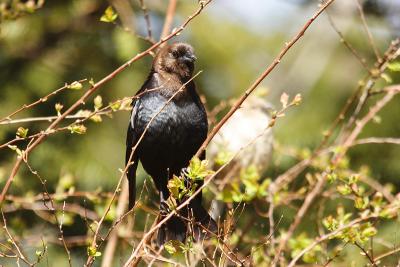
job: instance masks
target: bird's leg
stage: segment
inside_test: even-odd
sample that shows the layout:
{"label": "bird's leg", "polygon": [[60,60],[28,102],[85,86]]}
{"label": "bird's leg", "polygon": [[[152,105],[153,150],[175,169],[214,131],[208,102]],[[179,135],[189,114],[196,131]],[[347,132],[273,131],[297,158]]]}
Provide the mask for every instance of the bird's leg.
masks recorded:
{"label": "bird's leg", "polygon": [[163,190],[160,190],[160,214],[161,216],[165,216],[168,215],[169,211],[169,207],[167,201],[169,196],[170,195]]}

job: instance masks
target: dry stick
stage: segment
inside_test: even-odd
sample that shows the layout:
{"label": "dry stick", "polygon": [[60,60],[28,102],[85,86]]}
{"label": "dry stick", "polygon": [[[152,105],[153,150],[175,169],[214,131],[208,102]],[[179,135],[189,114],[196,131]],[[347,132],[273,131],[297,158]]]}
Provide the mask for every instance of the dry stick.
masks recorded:
{"label": "dry stick", "polygon": [[370,137],[370,138],[359,139],[353,142],[352,145],[353,146],[365,144],[393,144],[400,145],[400,138],[393,138],[389,137],[385,138],[374,137]]}
{"label": "dry stick", "polygon": [[[122,192],[118,200],[117,213],[117,218],[112,225],[108,230],[107,234],[105,236],[98,245],[99,248],[104,240],[110,239],[107,243],[104,254],[105,254],[102,262],[102,266],[106,266],[107,267],[111,265],[111,263],[117,243],[118,233],[112,230],[118,227],[120,222],[134,210],[137,206],[141,207],[140,201],[137,201],[132,209],[125,213],[124,213],[128,198],[129,192],[127,181],[128,180],[124,180],[122,187]],[[140,193],[139,199],[141,199],[145,187],[145,183]],[[146,211],[149,213],[152,213],[150,211]],[[145,179],[144,183],[147,181]],[[113,203],[111,201],[110,205]],[[124,177],[122,176],[121,180]],[[125,175],[125,171],[124,173],[123,175]],[[106,216],[106,212],[104,216]]]}
{"label": "dry stick", "polygon": [[126,0],[110,0],[108,1],[112,4],[119,16],[119,20],[120,20],[122,24],[122,28],[127,31],[133,33],[135,32],[134,24],[133,22],[135,18],[135,14],[131,5],[130,1]]}
{"label": "dry stick", "polygon": [[[118,239],[118,226],[119,225],[115,226],[114,232],[111,234],[104,251],[104,256],[101,265],[103,267],[107,267],[112,266],[112,262],[114,254]],[[118,198],[118,202],[116,212],[116,217],[118,218],[122,216],[123,216],[128,200],[129,191],[128,186],[128,182],[125,178],[122,184],[122,191],[119,197]]]}
{"label": "dry stick", "polygon": [[343,157],[346,152],[352,145],[355,140],[367,123],[390,101],[396,94],[400,93],[400,85],[393,85],[395,86],[390,86],[385,89],[389,92],[383,97],[383,98],[379,100],[361,120],[357,121],[356,126],[347,138],[343,143],[342,148],[343,146],[343,150],[335,157],[334,162],[336,161],[337,162]]}
{"label": "dry stick", "polygon": [[290,226],[288,232],[284,235],[283,235],[281,240],[279,244],[278,250],[276,253],[272,266],[276,265],[280,257],[281,252],[284,250],[288,241],[291,237],[303,218],[316,197],[319,195],[323,188],[326,182],[326,178],[324,174],[318,178],[318,180],[316,184],[312,190],[306,197],[301,207],[297,213],[295,217],[294,221]]}
{"label": "dry stick", "polygon": [[359,54],[353,46],[347,41],[342,33],[337,27],[329,11],[326,12],[328,19],[328,20],[331,26],[338,35],[339,35],[340,39],[340,40],[353,55],[364,68],[371,74],[371,71],[368,66],[364,57],[360,56]]}
{"label": "dry stick", "polygon": [[[24,118],[20,119],[8,120],[1,122],[0,121],[0,125],[18,124],[21,123],[35,122],[44,121],[51,122],[57,119],[60,116],[45,116],[43,117],[32,117]],[[66,119],[84,119],[88,117],[86,116],[85,116],[77,114],[75,115],[69,115],[64,118]],[[99,112],[95,114],[101,115],[105,115],[109,113],[110,112]],[[23,139],[25,138],[20,138]]]}
{"label": "dry stick", "polygon": [[152,43],[155,43],[155,39],[154,41],[152,34],[152,29],[150,19],[147,8],[144,3],[144,0],[139,0],[141,9],[142,9],[144,17],[146,23],[147,33],[147,37],[145,39],[147,38],[148,41]]}
{"label": "dry stick", "polygon": [[[1,120],[0,118],[0,123],[3,124],[8,124],[6,123],[2,123],[5,121],[10,121],[12,116],[13,116],[22,111],[32,107],[48,100],[49,97],[53,96],[62,91],[69,88],[70,85],[69,84],[65,84],[64,86],[52,92],[45,96],[30,104],[24,104],[22,107],[3,118]],[[88,79],[82,79],[77,82],[81,83],[87,80]]]}
{"label": "dry stick", "polygon": [[275,208],[273,196],[270,191],[269,193],[268,196],[269,205],[268,212],[269,225],[270,227],[269,234],[272,246],[275,246],[275,241],[276,243],[275,236],[275,228],[274,213],[274,208]]}
{"label": "dry stick", "polygon": [[[94,85],[77,101],[66,111],[56,120],[47,128],[46,132],[50,131],[56,127],[63,119],[73,111],[80,105],[84,103],[85,100],[107,82],[112,79],[117,75],[128,67],[134,62],[142,58],[147,55],[152,51],[163,43],[167,41],[175,36],[184,30],[189,23],[202,12],[202,10],[213,0],[209,0],[205,2],[204,1],[200,2],[199,7],[192,15],[190,15],[182,25],[170,34],[156,43],[146,50],[138,54],[134,57],[125,63],[108,75]],[[12,183],[14,178],[17,173],[22,162],[22,158],[18,158],[8,178],[0,196],[0,207],[4,200],[6,194]],[[32,144],[28,146],[25,152],[27,155],[46,138],[44,134],[35,140]]]}
{"label": "dry stick", "polygon": [[[4,204],[2,208],[4,213],[10,213],[19,211],[23,210],[42,211],[47,211],[49,210],[47,205],[48,205],[47,201],[43,203],[35,203],[37,202],[32,203],[27,199],[28,200],[19,201],[15,201],[16,205],[9,204]],[[99,218],[95,212],[91,211],[85,213],[85,208],[77,204],[69,204],[65,206],[65,211],[76,214],[82,217],[87,216],[90,220],[94,221],[99,219]],[[54,204],[55,209],[57,210],[62,208],[62,206],[57,204]],[[42,201],[43,202],[43,198]]]}
{"label": "dry stick", "polygon": [[207,138],[197,152],[196,155],[198,158],[202,152],[207,146],[212,139],[220,129],[226,122],[234,113],[247,98],[257,87],[275,68],[293,45],[302,37],[310,26],[321,13],[331,4],[336,0],[329,0],[324,4],[323,4],[317,12],[310,18],[293,39],[289,42],[284,44],[285,46],[274,60],[260,76],[256,80],[245,92],[235,103],[229,111],[213,129],[210,133]]}
{"label": "dry stick", "polygon": [[346,131],[348,131],[354,123],[358,115],[366,103],[372,89],[376,82],[381,76],[381,75],[386,69],[390,61],[394,60],[396,58],[400,55],[400,38],[398,38],[393,41],[389,47],[389,49],[385,52],[383,60],[377,62],[376,67],[375,74],[371,76],[371,78],[367,81],[365,86],[363,89],[363,93],[360,98],[354,111],[344,128],[342,136],[346,134]]}
{"label": "dry stick", "polygon": [[[60,238],[59,236],[59,238],[63,245],[65,252],[67,253],[69,266],[71,267],[72,265],[71,259],[71,255],[67,245],[65,241],[64,235],[62,227],[63,222],[62,221],[60,222],[57,216],[54,202],[52,198],[51,198],[46,185],[46,180],[43,180],[42,178],[37,171],[34,170],[28,162],[24,154],[22,158],[31,173],[37,177],[41,183],[44,191],[43,190],[43,195],[47,195],[49,197],[49,201],[51,205],[51,207],[46,206],[46,203],[43,198],[43,200],[44,204],[53,215],[56,223],[59,227]],[[62,210],[62,218],[64,218],[65,202],[64,200]]]}
{"label": "dry stick", "polygon": [[11,234],[10,233],[7,227],[7,222],[3,212],[1,208],[0,210],[2,217],[4,226],[3,227],[4,231],[5,230],[10,241],[14,246],[16,249],[19,255],[16,255],[17,259],[21,259],[23,261],[29,266],[33,266],[24,255]]}
{"label": "dry stick", "polygon": [[[99,197],[108,198],[112,196],[112,192],[92,192],[80,191],[76,191],[74,192],[67,192],[50,194],[49,196],[53,198],[60,199],[64,199],[70,197],[85,197],[90,199],[92,197]],[[42,200],[40,201],[47,200],[45,195],[41,193],[35,196],[29,197],[23,197],[12,195],[7,195],[6,198],[8,200],[21,203],[35,201]]]}
{"label": "dry stick", "polygon": [[160,38],[162,39],[163,38],[168,35],[172,26],[173,20],[175,13],[177,2],[177,0],[169,0],[169,2],[165,19],[163,27]]}
{"label": "dry stick", "polygon": [[400,251],[400,247],[399,247],[397,248],[396,248],[390,251],[380,255],[375,258],[375,262],[377,262],[383,258],[388,257],[386,256],[390,256],[396,253],[399,253]]}
{"label": "dry stick", "polygon": [[[370,187],[376,191],[381,193],[386,200],[391,203],[396,200],[395,199],[395,198],[390,191],[381,184],[374,179],[364,175],[360,175],[360,181],[361,181],[366,184]],[[353,173],[353,175],[360,174],[358,173]]]}
{"label": "dry stick", "polygon": [[372,47],[376,57],[377,61],[380,62],[381,60],[378,49],[377,48],[373,39],[373,37],[369,29],[362,7],[360,0],[355,0],[357,4],[357,7],[358,11],[359,11],[363,26],[367,34],[371,47]]}
{"label": "dry stick", "polygon": [[370,262],[372,266],[377,267],[377,264],[376,264],[374,259],[373,258],[361,245],[356,242],[353,244],[358,247],[367,258]]}

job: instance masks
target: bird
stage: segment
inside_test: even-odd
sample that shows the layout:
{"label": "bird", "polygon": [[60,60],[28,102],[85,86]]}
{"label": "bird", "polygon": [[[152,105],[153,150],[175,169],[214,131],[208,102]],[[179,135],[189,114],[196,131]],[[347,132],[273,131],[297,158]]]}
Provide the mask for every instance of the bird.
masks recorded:
{"label": "bird", "polygon": [[[127,167],[127,175],[129,187],[129,210],[134,207],[136,192],[136,170],[140,161],[144,169],[152,178],[159,193],[160,203],[159,221],[163,219],[170,212],[167,201],[170,196],[167,182],[175,176],[179,176],[188,165],[190,161],[206,138],[208,130],[208,124],[206,111],[196,90],[195,84],[192,79],[196,57],[192,46],[186,43],[178,42],[162,47],[156,54],[148,77],[133,99],[132,104],[132,110],[127,131],[125,163]],[[192,234],[195,240],[210,237],[210,233],[217,233],[217,225],[202,205],[202,193],[200,192],[189,203],[186,209],[178,215],[174,215],[158,229],[157,242],[159,246],[171,240],[176,240],[184,242],[188,235],[189,229],[193,229]],[[195,222],[194,227],[190,228],[187,220],[181,218],[191,214]],[[199,188],[204,182],[196,180],[196,187]],[[205,159],[205,151],[202,151],[200,159]],[[204,231],[204,227],[209,231]]]}
{"label": "bird", "polygon": [[[223,157],[230,157],[240,152],[214,179],[217,182],[222,186],[227,182],[233,183],[233,176],[245,169],[253,166],[261,176],[266,171],[271,160],[274,139],[272,129],[267,127],[271,120],[270,112],[274,109],[265,97],[268,89],[260,87],[257,91],[250,95],[242,105],[222,127],[215,136],[209,145],[208,156],[214,163],[214,168],[218,168],[218,158]],[[211,205],[211,215],[213,219],[218,220],[222,213],[224,208],[224,202],[214,199]],[[219,187],[220,191],[224,188]]]}

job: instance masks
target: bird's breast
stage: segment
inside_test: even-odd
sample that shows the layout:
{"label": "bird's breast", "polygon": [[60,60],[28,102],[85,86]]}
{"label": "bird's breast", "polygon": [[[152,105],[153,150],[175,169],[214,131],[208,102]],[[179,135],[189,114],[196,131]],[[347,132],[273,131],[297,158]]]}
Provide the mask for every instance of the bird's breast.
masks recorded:
{"label": "bird's breast", "polygon": [[159,156],[162,156],[162,153],[182,153],[187,154],[194,153],[205,139],[207,134],[207,119],[205,111],[194,102],[188,101],[183,102],[169,101],[161,95],[145,97],[139,101],[137,109],[136,123],[135,127],[139,134],[146,132],[142,141],[142,148],[147,149],[151,147],[153,152],[160,153]]}

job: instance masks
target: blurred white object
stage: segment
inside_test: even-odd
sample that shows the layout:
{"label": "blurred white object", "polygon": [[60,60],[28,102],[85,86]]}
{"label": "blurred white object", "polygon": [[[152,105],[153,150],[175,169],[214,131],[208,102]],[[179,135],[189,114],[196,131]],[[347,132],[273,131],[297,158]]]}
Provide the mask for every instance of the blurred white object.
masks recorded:
{"label": "blurred white object", "polygon": [[271,119],[269,114],[272,109],[272,105],[265,99],[261,96],[255,95],[250,95],[246,101],[242,105],[222,127],[211,142],[207,151],[209,158],[215,159],[220,152],[227,152],[234,155],[244,147],[245,147],[235,159],[234,161],[240,164],[241,169],[251,165],[255,165],[260,173],[264,172],[268,167],[272,152],[273,136],[271,128],[267,129]]}
{"label": "blurred white object", "polygon": [[[216,162],[222,153],[229,157],[236,155],[240,150],[240,152],[223,171],[215,178],[218,185],[218,190],[222,190],[225,184],[236,175],[243,169],[252,166],[256,167],[260,176],[267,169],[272,156],[273,134],[271,128],[267,128],[271,120],[270,113],[272,106],[264,97],[259,94],[255,94],[249,96],[242,105],[222,127],[211,142],[207,150],[207,155],[217,166]],[[211,217],[218,222],[224,208],[224,202],[214,199],[211,205]]]}

